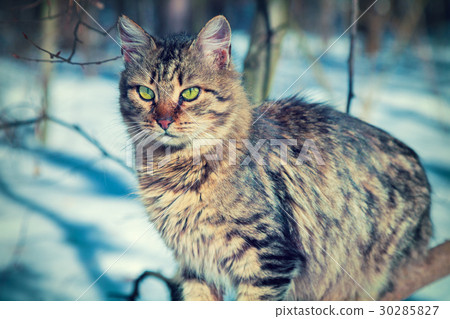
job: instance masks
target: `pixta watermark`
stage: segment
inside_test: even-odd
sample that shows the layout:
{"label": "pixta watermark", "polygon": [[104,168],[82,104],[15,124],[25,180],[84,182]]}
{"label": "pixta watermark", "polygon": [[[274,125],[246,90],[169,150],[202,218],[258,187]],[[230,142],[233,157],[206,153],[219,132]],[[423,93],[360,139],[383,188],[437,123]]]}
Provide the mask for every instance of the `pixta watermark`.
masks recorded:
{"label": "pixta watermark", "polygon": [[[190,144],[184,147],[184,150],[188,149],[191,153],[190,160],[192,160],[192,165],[201,165],[205,162],[214,162],[227,161],[228,165],[248,166],[252,163],[258,165],[269,165],[267,157],[269,153],[278,157],[280,165],[302,165],[306,162],[314,162],[318,165],[326,165],[315,142],[311,139],[306,139],[300,146],[296,139],[261,139],[253,141],[248,139],[243,139],[238,141],[233,139],[222,140],[222,139],[203,138],[201,139],[193,139]],[[126,164],[139,170],[143,169],[150,173],[171,163],[180,157],[176,154],[180,148],[173,148],[166,143],[172,138],[168,136],[162,136],[156,133],[137,140],[130,139],[126,148]],[[238,153],[238,142],[240,145]]]}

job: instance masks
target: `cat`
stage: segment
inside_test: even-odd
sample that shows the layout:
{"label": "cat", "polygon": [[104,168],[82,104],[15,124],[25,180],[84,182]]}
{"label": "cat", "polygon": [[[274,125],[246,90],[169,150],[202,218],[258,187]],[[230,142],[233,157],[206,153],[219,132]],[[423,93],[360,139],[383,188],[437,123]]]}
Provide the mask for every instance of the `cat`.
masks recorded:
{"label": "cat", "polygon": [[[241,83],[241,76],[231,64],[231,28],[224,16],[214,17],[195,37],[179,34],[160,39],[150,35],[126,16],[121,16],[118,25],[125,68],[120,78],[120,110],[141,163],[136,168],[139,181],[139,192],[150,218],[179,264],[180,293],[183,300],[223,300],[225,291],[234,290],[237,300],[365,300],[380,299],[395,288],[397,271],[402,267],[425,256],[431,233],[430,208],[430,186],[417,154],[403,143],[382,130],[327,106],[296,97],[252,106]],[[193,145],[201,139],[210,141],[195,149]],[[222,150],[220,159],[212,160],[218,149]],[[150,148],[152,152],[144,151],[142,144]]]}

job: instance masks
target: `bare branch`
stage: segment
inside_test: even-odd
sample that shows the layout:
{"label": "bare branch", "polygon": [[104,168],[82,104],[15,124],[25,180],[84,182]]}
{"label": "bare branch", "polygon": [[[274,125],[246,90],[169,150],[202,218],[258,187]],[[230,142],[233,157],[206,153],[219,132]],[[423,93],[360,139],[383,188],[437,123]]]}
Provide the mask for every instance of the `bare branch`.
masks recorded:
{"label": "bare branch", "polygon": [[358,14],[358,0],[352,0],[351,13],[351,17],[353,25],[352,25],[350,33],[350,45],[348,63],[348,93],[346,111],[347,115],[350,111],[351,101],[354,96],[353,87],[354,63],[354,41],[356,36],[357,30],[357,24],[356,22]]}
{"label": "bare branch", "polygon": [[78,36],[78,31],[81,23],[81,19],[79,19],[76,24],[73,31],[73,39],[72,50],[68,58],[66,59],[69,61],[71,61],[76,51],[77,45],[79,43],[81,43],[81,41]]}
{"label": "bare branch", "polygon": [[13,53],[13,57],[24,60],[29,61],[37,62],[54,63],[67,63],[73,65],[83,66],[90,65],[97,65],[117,60],[121,58],[122,58],[122,55],[118,56],[107,59],[95,61],[83,62],[77,62],[69,61],[66,59],[57,60],[39,59],[24,57],[19,56]]}
{"label": "bare branch", "polygon": [[[108,33],[117,25],[115,24],[112,26],[105,32],[89,25],[82,20],[81,12],[76,11],[77,19],[73,31],[73,38],[72,47],[69,55],[66,57],[61,56],[61,51],[55,53],[48,50],[39,45],[31,39],[24,32],[23,34],[25,39],[31,43],[36,49],[49,55],[49,59],[36,58],[24,57],[17,54],[11,54],[15,58],[33,62],[54,63],[65,63],[73,65],[83,66],[90,65],[97,65],[117,60],[121,58],[120,55],[110,58],[96,61],[82,62],[74,62],[73,59],[76,53],[78,43],[82,43],[79,34],[80,26],[83,26],[90,30],[94,31],[104,36],[108,35]],[[68,7],[66,9],[62,14],[68,14],[73,4],[69,3]],[[39,5],[41,3],[37,0],[35,5]],[[50,12],[49,15],[50,18]]]}
{"label": "bare branch", "polygon": [[423,262],[410,265],[408,265],[400,271],[397,281],[394,286],[394,290],[385,295],[382,300],[387,301],[403,300],[405,299],[421,288],[426,286],[429,284],[450,274],[450,241],[447,241],[442,244],[430,249],[426,258]]}
{"label": "bare branch", "polygon": [[74,30],[74,39],[71,53],[68,58],[64,58],[64,57],[60,55],[61,51],[55,53],[43,48],[36,43],[32,40],[24,32],[23,34],[25,39],[31,43],[34,47],[43,52],[49,55],[50,59],[41,59],[25,57],[20,56],[16,54],[13,54],[13,57],[19,59],[36,62],[57,63],[67,63],[73,65],[85,66],[86,65],[92,65],[96,64],[97,65],[120,59],[122,57],[121,55],[106,59],[102,60],[85,62],[77,62],[71,61],[76,51],[77,43],[81,42],[78,37],[77,33],[80,25],[81,25],[81,21],[78,21]]}
{"label": "bare branch", "polygon": [[271,74],[270,73],[271,65],[272,57],[271,59],[272,53],[272,42],[273,32],[271,28],[270,16],[269,16],[267,0],[259,0],[257,2],[263,16],[264,21],[266,29],[266,59],[265,63],[266,63],[264,76],[263,89],[264,99],[268,97],[269,93],[269,83]]}
{"label": "bare branch", "polygon": [[110,27],[106,29],[106,32],[90,25],[83,21],[81,21],[81,25],[85,26],[86,28],[98,33],[104,36],[108,35],[108,33],[109,33],[116,28],[117,24],[117,22],[115,23]]}

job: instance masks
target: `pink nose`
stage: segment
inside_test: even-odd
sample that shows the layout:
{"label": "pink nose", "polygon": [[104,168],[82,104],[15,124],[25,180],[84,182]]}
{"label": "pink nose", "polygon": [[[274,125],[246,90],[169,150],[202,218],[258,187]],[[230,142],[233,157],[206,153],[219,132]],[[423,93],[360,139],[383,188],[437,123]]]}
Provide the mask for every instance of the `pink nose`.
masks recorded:
{"label": "pink nose", "polygon": [[160,126],[162,129],[166,130],[170,127],[168,126],[174,121],[171,119],[159,119],[161,120],[157,120],[157,122]]}

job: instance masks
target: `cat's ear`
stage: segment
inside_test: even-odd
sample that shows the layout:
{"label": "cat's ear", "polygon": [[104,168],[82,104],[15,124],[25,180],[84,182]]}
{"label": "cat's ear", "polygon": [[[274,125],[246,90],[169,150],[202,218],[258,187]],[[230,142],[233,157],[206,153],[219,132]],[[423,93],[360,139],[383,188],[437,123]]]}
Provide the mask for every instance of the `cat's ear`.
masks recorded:
{"label": "cat's ear", "polygon": [[124,60],[127,63],[138,61],[143,57],[144,57],[146,52],[156,49],[155,42],[152,37],[145,32],[142,28],[133,21],[124,15],[119,18],[118,27],[120,37],[121,41],[121,47]]}
{"label": "cat's ear", "polygon": [[206,59],[216,67],[220,69],[228,68],[231,54],[231,29],[227,20],[224,16],[220,15],[211,19],[203,28],[198,35],[193,45],[204,57]]}

